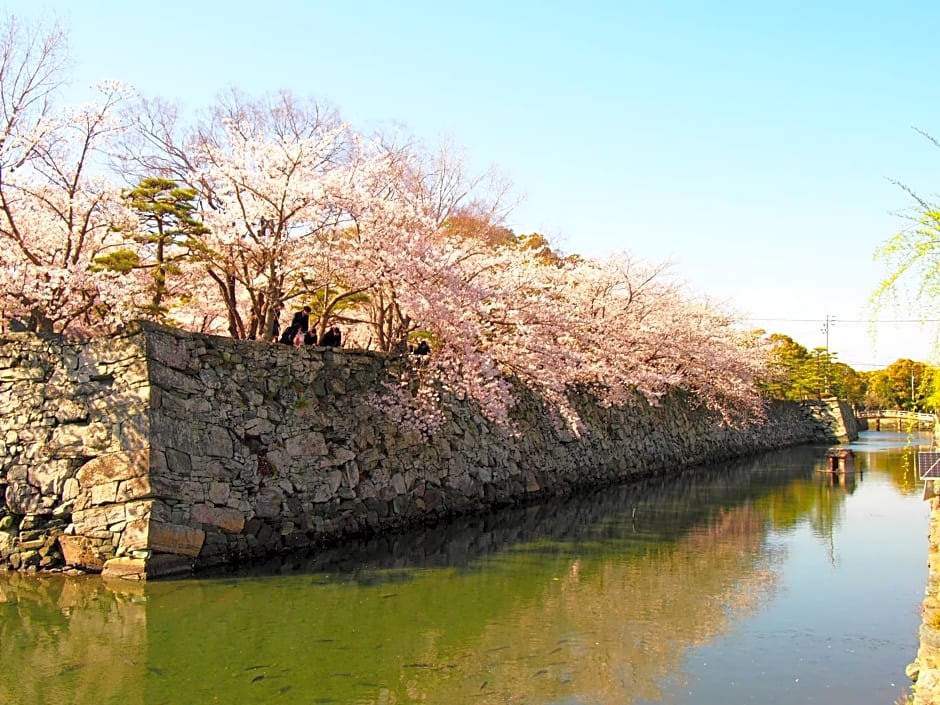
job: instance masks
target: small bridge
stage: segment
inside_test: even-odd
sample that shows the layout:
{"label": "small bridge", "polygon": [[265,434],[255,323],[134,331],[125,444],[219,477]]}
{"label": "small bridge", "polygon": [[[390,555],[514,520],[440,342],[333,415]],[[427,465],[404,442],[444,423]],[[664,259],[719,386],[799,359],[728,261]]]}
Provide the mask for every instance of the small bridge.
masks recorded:
{"label": "small bridge", "polygon": [[900,430],[914,426],[921,428],[928,427],[932,430],[938,422],[937,414],[921,413],[904,410],[889,409],[885,410],[862,410],[856,413],[856,419],[875,419],[874,430],[880,430],[883,421],[888,421],[888,425]]}

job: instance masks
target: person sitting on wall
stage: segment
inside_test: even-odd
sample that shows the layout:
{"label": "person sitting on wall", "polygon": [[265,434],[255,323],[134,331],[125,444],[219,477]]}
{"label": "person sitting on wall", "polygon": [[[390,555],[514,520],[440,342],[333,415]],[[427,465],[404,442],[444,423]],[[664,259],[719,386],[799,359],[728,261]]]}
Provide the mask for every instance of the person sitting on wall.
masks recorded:
{"label": "person sitting on wall", "polygon": [[26,324],[17,318],[14,317],[9,320],[8,329],[9,332],[28,332],[29,328]]}
{"label": "person sitting on wall", "polygon": [[300,329],[292,325],[287,327],[283,332],[279,340],[280,343],[288,345],[293,345],[296,336]]}
{"label": "person sitting on wall", "polygon": [[426,339],[422,339],[415,348],[411,351],[416,357],[416,363],[418,367],[425,367],[428,363],[428,356],[431,352],[430,345]]}
{"label": "person sitting on wall", "polygon": [[320,339],[319,345],[323,347],[341,347],[341,333],[339,328],[334,326],[327,330]]}

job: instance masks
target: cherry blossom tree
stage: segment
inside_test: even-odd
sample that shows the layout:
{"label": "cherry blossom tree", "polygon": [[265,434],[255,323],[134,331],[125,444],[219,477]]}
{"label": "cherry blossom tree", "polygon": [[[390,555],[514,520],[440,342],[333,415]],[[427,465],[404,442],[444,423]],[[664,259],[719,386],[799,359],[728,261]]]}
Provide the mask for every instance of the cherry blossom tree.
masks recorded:
{"label": "cherry blossom tree", "polygon": [[[414,161],[380,149],[353,169],[355,188],[345,190],[342,206],[354,226],[329,249],[350,266],[345,279],[349,290],[368,291],[374,344],[381,350],[402,352],[406,334],[420,329],[435,341],[435,354],[421,363],[418,401],[471,398],[494,420],[505,421],[514,401],[510,379],[540,393],[560,410],[560,422],[576,430],[580,423],[569,397],[574,389],[590,389],[604,405],[630,403],[640,394],[654,403],[676,386],[684,386],[699,403],[726,415],[728,421],[761,411],[750,377],[760,368],[762,356],[753,346],[746,353],[733,317],[710,302],[694,300],[666,275],[666,265],[643,265],[623,256],[603,262],[556,255],[539,236],[493,240],[476,236],[477,231],[447,227],[452,217],[439,221],[441,198],[429,198],[426,190],[414,188]],[[396,402],[403,409],[409,401],[403,397]]]}
{"label": "cherry blossom tree", "polygon": [[[0,271],[4,272],[0,294],[5,315],[19,319],[29,330],[64,332],[103,330],[114,324],[122,295],[103,273],[94,271],[93,260],[106,249],[113,236],[112,227],[125,217],[117,189],[100,173],[110,139],[124,128],[117,109],[130,96],[127,88],[114,82],[99,85],[99,100],[76,109],[54,110],[51,103],[62,63],[58,54],[64,41],[57,29],[46,35],[18,35],[15,28],[7,29],[0,73],[0,91],[6,118],[0,145]],[[25,49],[18,53],[8,42],[22,41]]]}
{"label": "cherry blossom tree", "polygon": [[53,124],[49,119],[52,114],[56,95],[64,80],[64,70],[68,60],[66,36],[60,27],[26,26],[14,17],[8,17],[0,26],[0,151],[0,177],[5,177],[30,160],[38,143],[47,135]]}
{"label": "cherry blossom tree", "polygon": [[[123,86],[106,84],[100,102],[69,113],[53,111],[51,101],[61,68],[61,34],[26,36],[6,27],[6,51],[0,59],[0,257],[0,296],[5,313],[21,318],[31,330],[99,331],[143,312],[194,330],[229,333],[233,338],[269,338],[283,306],[314,305],[318,334],[337,319],[365,332],[360,343],[413,362],[382,403],[392,414],[428,428],[442,419],[448,403],[471,400],[489,419],[507,424],[520,386],[536,393],[558,410],[558,424],[580,433],[576,396],[588,392],[602,405],[629,405],[641,397],[655,404],[674,389],[684,389],[691,403],[708,408],[732,423],[763,412],[752,381],[764,365],[765,351],[721,305],[689,295],[662,264],[645,264],[622,254],[601,260],[561,255],[539,234],[516,236],[503,222],[511,201],[507,184],[493,171],[473,175],[460,152],[447,143],[434,151],[357,134],[332,111],[283,93],[252,101],[233,91],[192,127],[181,126],[178,110],[160,100],[129,103]],[[137,187],[121,191],[108,180],[104,166],[116,139],[124,142],[120,155],[109,164]],[[433,353],[419,361],[407,355],[409,337],[418,334],[433,342]]]}
{"label": "cherry blossom tree", "polygon": [[637,392],[653,403],[676,387],[687,389],[699,403],[722,414],[728,422],[762,415],[762,405],[753,388],[754,377],[762,368],[765,353],[753,344],[735,316],[715,303],[690,296],[668,273],[668,264],[645,264],[620,253],[605,260],[580,260],[557,269],[566,279],[554,286],[557,305],[568,308],[568,327],[557,341],[574,359],[567,362],[572,372],[568,385],[586,385],[597,393],[603,404],[624,404]]}
{"label": "cherry blossom tree", "polygon": [[459,251],[461,257],[472,257],[475,251],[485,252],[512,234],[501,224],[508,207],[508,185],[494,169],[474,175],[467,169],[464,154],[445,141],[431,153],[409,141],[400,144],[382,140],[371,143],[355,172],[357,178],[356,199],[347,206],[353,223],[359,266],[367,270],[371,279],[370,297],[365,307],[373,341],[378,349],[388,351],[405,346],[409,335],[419,329],[418,319],[403,300],[438,280],[442,268],[452,269],[454,253]]}
{"label": "cherry blossom tree", "polygon": [[136,157],[138,165],[177,179],[198,191],[199,215],[208,229],[196,256],[217,288],[217,301],[225,313],[228,333],[235,338],[268,338],[280,307],[308,292],[307,262],[312,258],[310,248],[316,240],[341,229],[343,213],[333,204],[334,189],[343,184],[349,128],[314,102],[301,103],[286,93],[253,102],[234,92],[214,106],[208,119],[183,135],[173,119],[153,115],[153,108],[162,111],[163,103],[151,104],[138,120],[139,133],[152,150]]}
{"label": "cherry blossom tree", "polygon": [[676,387],[688,390],[691,400],[718,413],[729,423],[762,416],[763,406],[753,387],[753,378],[762,368],[765,353],[736,325],[734,317],[711,302],[695,300],[665,274],[666,265],[643,265],[621,255],[608,261],[576,260],[544,264],[522,246],[468,258],[455,251],[452,264],[434,282],[435,289],[449,293],[429,301],[420,316],[428,316],[440,348],[431,359],[431,373],[423,371],[424,378],[475,399],[490,417],[504,420],[515,399],[505,381],[513,379],[542,396],[558,411],[558,424],[578,433],[582,428],[571,394],[588,391],[604,406],[635,403],[638,394],[654,404]]}

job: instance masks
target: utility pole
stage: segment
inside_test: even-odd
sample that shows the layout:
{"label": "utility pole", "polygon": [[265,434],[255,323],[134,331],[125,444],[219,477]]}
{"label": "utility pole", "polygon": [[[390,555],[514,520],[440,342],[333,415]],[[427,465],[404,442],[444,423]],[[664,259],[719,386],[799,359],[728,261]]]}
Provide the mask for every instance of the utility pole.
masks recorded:
{"label": "utility pole", "polygon": [[825,377],[826,391],[827,395],[831,395],[830,374],[830,361],[831,359],[829,347],[829,336],[830,326],[835,323],[835,318],[830,316],[828,313],[826,315],[822,330],[825,335],[825,350],[826,354],[825,367]]}
{"label": "utility pole", "polygon": [[825,320],[823,327],[823,331],[825,335],[825,348],[828,357],[829,351],[829,336],[830,326],[835,324],[835,318],[827,314]]}

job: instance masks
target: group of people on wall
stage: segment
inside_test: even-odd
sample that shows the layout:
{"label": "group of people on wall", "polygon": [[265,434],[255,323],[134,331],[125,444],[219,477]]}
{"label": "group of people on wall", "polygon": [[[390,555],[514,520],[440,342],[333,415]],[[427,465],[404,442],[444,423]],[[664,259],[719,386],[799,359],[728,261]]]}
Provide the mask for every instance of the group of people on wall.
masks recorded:
{"label": "group of people on wall", "polygon": [[[342,334],[339,326],[333,326],[328,329],[318,338],[316,329],[311,329],[309,319],[312,310],[310,306],[304,306],[301,310],[297,311],[292,318],[291,324],[278,336],[278,326],[276,322],[273,340],[282,344],[291,345],[298,347],[305,345],[316,345],[322,347],[342,347]],[[431,350],[428,340],[422,339],[415,348],[409,347],[408,352],[422,357],[430,354]]]}
{"label": "group of people on wall", "polygon": [[311,309],[308,305],[301,310],[295,313],[290,324],[277,339],[281,343],[298,347],[304,345],[318,345],[322,347],[342,347],[342,334],[338,326],[327,329],[318,339],[316,329],[310,329],[309,320]]}

